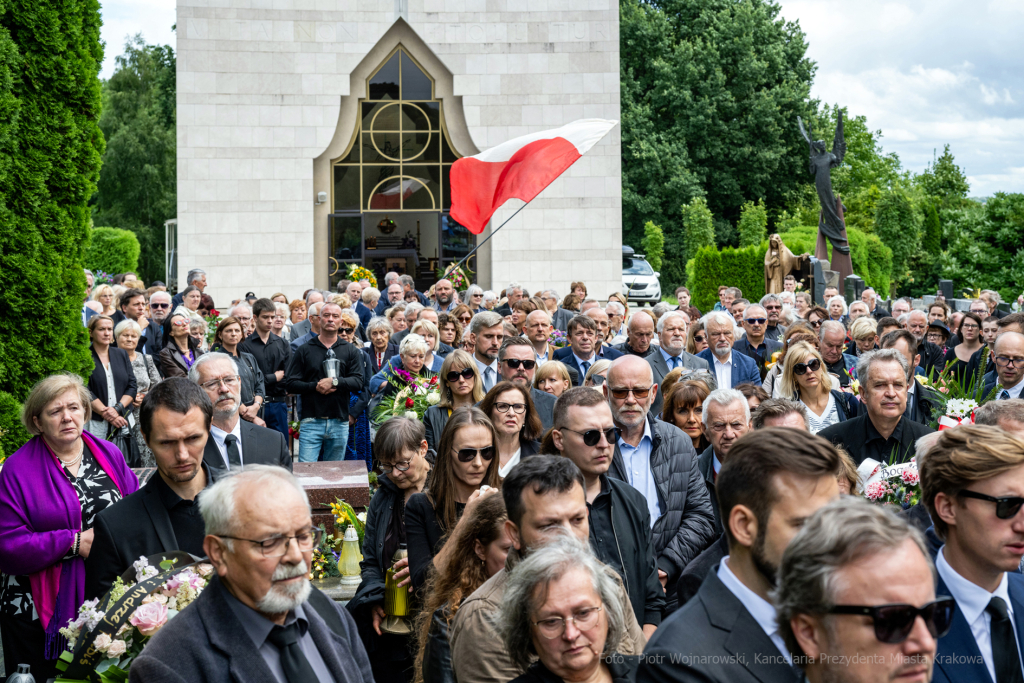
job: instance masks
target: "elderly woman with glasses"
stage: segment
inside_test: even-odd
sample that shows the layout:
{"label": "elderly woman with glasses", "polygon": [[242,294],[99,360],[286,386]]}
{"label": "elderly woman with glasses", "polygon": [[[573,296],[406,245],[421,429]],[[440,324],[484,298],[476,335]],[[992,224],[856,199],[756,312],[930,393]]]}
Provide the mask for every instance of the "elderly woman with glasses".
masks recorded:
{"label": "elderly woman with glasses", "polygon": [[837,423],[857,416],[860,412],[859,401],[851,394],[838,390],[838,384],[829,374],[819,350],[808,342],[800,341],[790,346],[779,383],[781,397],[799,401],[806,407],[809,430],[815,434],[825,428]]}
{"label": "elderly woman with glasses", "polygon": [[374,444],[381,474],[378,478],[378,489],[372,498],[368,508],[362,549],[363,560],[360,564],[362,580],[355,595],[346,606],[356,621],[370,659],[375,681],[410,681],[412,672],[411,636],[390,634],[380,629],[386,616],[384,609],[386,572],[393,566],[396,570],[395,577],[403,587],[411,584],[407,558],[393,562],[396,551],[407,543],[406,506],[412,496],[423,491],[428,481],[434,454],[428,450],[423,423],[403,417],[392,417],[378,428]]}
{"label": "elderly woman with glasses", "polygon": [[491,420],[495,428],[497,436],[496,444],[500,466],[499,476],[503,479],[520,460],[540,452],[540,444],[537,439],[542,435],[542,422],[530,395],[529,388],[509,381],[502,381],[495,384],[478,406]]}
{"label": "elderly woman with glasses", "polygon": [[639,660],[637,656],[617,655],[616,650],[624,634],[626,620],[613,571],[594,557],[588,546],[567,535],[532,552],[508,575],[498,619],[498,631],[512,662],[526,671],[512,683],[571,683],[579,681],[599,681],[607,683],[628,683],[634,680]]}
{"label": "elderly woman with glasses", "polygon": [[465,351],[455,350],[447,356],[439,372],[440,382],[440,401],[437,405],[429,407],[424,414],[427,441],[430,448],[435,450],[449,418],[455,409],[472,406],[483,400],[485,393],[481,376],[472,355]]}
{"label": "elderly woman with glasses", "polygon": [[406,509],[406,517],[410,570],[413,587],[417,589],[425,582],[431,566],[443,572],[451,556],[451,549],[444,541],[456,532],[463,520],[470,515],[480,500],[500,492],[499,462],[495,456],[497,436],[493,424],[483,411],[475,407],[465,407],[454,411],[441,436],[429,487],[424,492],[413,495],[409,500]]}
{"label": "elderly woman with glasses", "polygon": [[484,290],[479,285],[473,284],[466,288],[464,300],[473,312],[478,312],[482,310],[485,310],[483,306]]}

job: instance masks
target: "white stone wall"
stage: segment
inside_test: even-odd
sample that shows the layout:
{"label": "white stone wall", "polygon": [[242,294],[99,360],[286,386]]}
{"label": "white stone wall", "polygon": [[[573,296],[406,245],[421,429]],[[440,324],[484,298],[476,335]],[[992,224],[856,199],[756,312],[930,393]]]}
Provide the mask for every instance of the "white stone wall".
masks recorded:
{"label": "white stone wall", "polygon": [[[454,75],[454,95],[461,95],[469,134],[480,150],[525,133],[557,127],[578,118],[619,118],[618,7],[608,0],[178,0],[178,180],[179,280],[193,266],[208,270],[209,292],[220,306],[252,289],[262,296],[283,290],[291,299],[313,284],[321,255],[314,255],[314,203],[317,191],[330,191],[328,178],[314,178],[313,161],[334,138],[342,98],[350,94],[349,74],[401,14]],[[516,279],[534,290],[554,286],[563,297],[571,280],[585,280],[592,295],[602,298],[621,288],[621,177],[618,127],[491,240],[490,269],[495,290]],[[495,227],[518,207],[514,201],[491,221]]]}

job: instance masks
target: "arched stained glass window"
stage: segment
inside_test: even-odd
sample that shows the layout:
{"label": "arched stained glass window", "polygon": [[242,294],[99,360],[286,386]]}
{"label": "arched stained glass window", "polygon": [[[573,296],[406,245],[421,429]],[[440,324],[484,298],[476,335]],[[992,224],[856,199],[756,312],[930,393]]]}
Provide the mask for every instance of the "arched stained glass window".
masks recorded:
{"label": "arched stained glass window", "polygon": [[449,173],[452,163],[458,158],[444,130],[442,104],[434,98],[434,82],[402,48],[398,47],[369,79],[368,98],[360,101],[360,119],[350,147],[334,164],[334,212],[361,211],[448,211],[450,207]]}

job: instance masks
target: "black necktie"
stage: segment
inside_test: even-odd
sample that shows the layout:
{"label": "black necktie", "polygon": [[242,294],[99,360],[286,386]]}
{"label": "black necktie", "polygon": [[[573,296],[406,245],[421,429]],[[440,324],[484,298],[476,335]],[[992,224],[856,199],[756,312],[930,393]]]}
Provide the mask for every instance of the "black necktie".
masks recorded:
{"label": "black necktie", "polygon": [[996,683],[1024,683],[1019,653],[1013,628],[1006,605],[1003,599],[999,597],[993,597],[985,610],[991,615],[991,639]]}
{"label": "black necktie", "polygon": [[588,362],[583,362],[581,366],[580,385],[584,385],[586,375],[592,363]]}
{"label": "black necktie", "polygon": [[319,679],[298,643],[300,636],[299,623],[296,621],[287,626],[274,626],[267,639],[280,650],[280,661],[285,678],[290,683],[317,683]]}
{"label": "black necktie", "polygon": [[241,458],[237,443],[237,438],[232,434],[228,434],[225,438],[225,444],[228,456],[229,466],[241,466]]}

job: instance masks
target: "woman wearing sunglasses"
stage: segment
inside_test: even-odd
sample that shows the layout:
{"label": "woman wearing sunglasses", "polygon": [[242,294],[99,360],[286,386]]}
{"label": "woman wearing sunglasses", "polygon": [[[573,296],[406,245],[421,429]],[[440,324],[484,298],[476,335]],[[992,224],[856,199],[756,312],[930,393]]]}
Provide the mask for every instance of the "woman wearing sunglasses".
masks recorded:
{"label": "woman wearing sunglasses", "polygon": [[[419,421],[401,417],[393,417],[383,423],[377,431],[374,446],[381,473],[377,480],[379,486],[368,507],[362,551],[364,560],[360,563],[362,580],[355,595],[347,606],[356,621],[370,659],[375,681],[410,681],[412,672],[411,637],[382,633],[380,625],[384,618],[385,576],[400,545],[407,542],[406,505],[412,496],[422,491],[428,482],[431,466],[423,425]],[[410,584],[408,558],[395,562],[396,578],[402,586]]]}
{"label": "woman wearing sunglasses", "polygon": [[852,395],[833,388],[833,381],[818,350],[809,343],[802,341],[792,345],[787,354],[787,360],[779,382],[779,387],[782,397],[798,400],[806,407],[809,429],[814,434],[832,425],[859,415],[859,401]]}
{"label": "woman wearing sunglasses", "polygon": [[698,354],[709,347],[708,340],[703,321],[700,320],[690,325],[688,332],[687,339],[686,351],[692,355]]}
{"label": "woman wearing sunglasses", "polygon": [[534,383],[534,388],[553,395],[557,398],[561,396],[563,392],[572,386],[572,382],[566,367],[561,361],[549,360],[536,369]]}
{"label": "woman wearing sunglasses", "polygon": [[603,359],[594,363],[588,371],[584,379],[583,386],[599,388],[604,384],[607,378],[607,373],[612,361],[608,359]]}
{"label": "woman wearing sunglasses", "polygon": [[807,323],[817,332],[820,329],[822,322],[829,319],[829,314],[826,309],[820,306],[813,306],[808,312],[806,316]]}
{"label": "woman wearing sunglasses", "polygon": [[444,544],[443,540],[458,529],[463,520],[470,516],[479,501],[499,492],[500,483],[498,462],[495,445],[497,437],[493,424],[478,407],[465,407],[454,410],[441,436],[430,486],[423,492],[412,496],[407,503],[406,516],[410,571],[414,590],[422,586],[432,565],[443,572],[452,554],[451,547]]}
{"label": "woman wearing sunglasses", "polygon": [[190,324],[191,318],[188,311],[180,307],[169,316],[164,325],[163,332],[163,345],[159,356],[161,372],[164,378],[175,377],[186,377],[189,369],[202,352],[195,340],[190,335]]}
{"label": "woman wearing sunglasses", "polygon": [[768,371],[761,387],[773,398],[778,398],[782,396],[779,389],[779,380],[781,376],[785,358],[789,347],[800,341],[805,341],[813,345],[817,343],[818,336],[806,322],[800,321],[787,328],[784,334],[782,348],[779,352],[779,357]]}
{"label": "woman wearing sunglasses", "polygon": [[503,479],[508,473],[521,459],[538,453],[541,445],[537,440],[542,432],[541,420],[527,389],[510,381],[503,381],[497,383],[485,396],[478,407],[492,420],[498,437],[496,443],[500,465],[499,476]]}
{"label": "woman wearing sunglasses", "polygon": [[481,376],[472,356],[464,350],[455,350],[446,357],[440,371],[440,401],[437,405],[429,407],[423,416],[426,430],[426,439],[430,448],[436,451],[438,442],[453,411],[460,408],[473,406],[484,398],[485,393]]}

